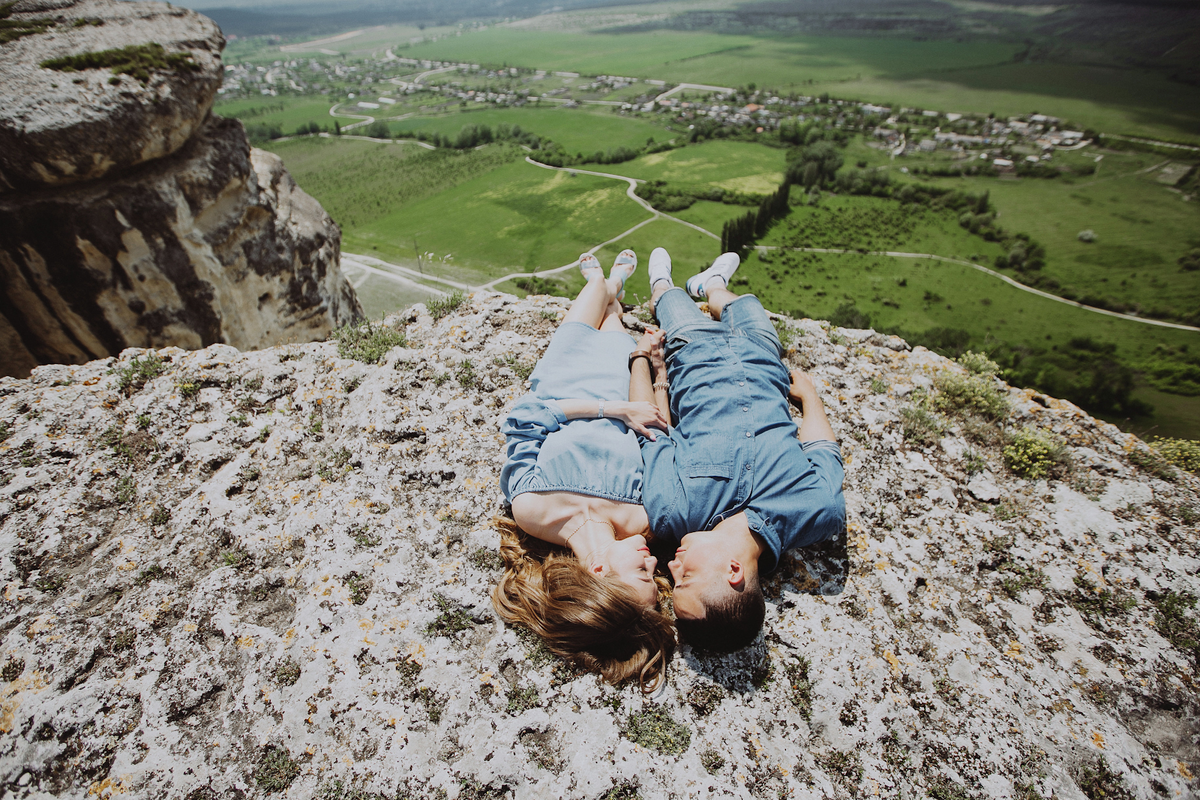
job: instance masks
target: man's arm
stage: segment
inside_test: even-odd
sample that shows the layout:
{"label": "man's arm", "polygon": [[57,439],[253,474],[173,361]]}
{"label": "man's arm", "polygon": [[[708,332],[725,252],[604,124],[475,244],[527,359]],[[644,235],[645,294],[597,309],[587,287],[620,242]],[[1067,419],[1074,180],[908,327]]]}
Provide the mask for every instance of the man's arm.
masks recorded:
{"label": "man's arm", "polygon": [[802,415],[802,422],[799,429],[798,439],[802,442],[815,441],[838,441],[830,425],[821,400],[809,375],[800,370],[792,370],[790,374],[791,384],[788,395],[789,401],[800,408]]}
{"label": "man's arm", "polygon": [[648,330],[638,344],[638,349],[651,353],[650,358],[636,358],[631,366],[630,400],[654,403],[665,420],[670,420],[670,412],[667,377],[663,347],[665,336],[662,330]]}

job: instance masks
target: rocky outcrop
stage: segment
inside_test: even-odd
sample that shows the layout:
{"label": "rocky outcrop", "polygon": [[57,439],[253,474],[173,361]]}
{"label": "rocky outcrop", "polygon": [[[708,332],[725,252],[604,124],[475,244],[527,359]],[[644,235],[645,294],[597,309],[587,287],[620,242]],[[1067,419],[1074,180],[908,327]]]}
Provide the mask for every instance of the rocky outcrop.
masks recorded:
{"label": "rocky outcrop", "polygon": [[[0,46],[0,81],[10,99],[0,111],[0,374],[25,375],[34,364],[83,362],[117,353],[129,346],[201,348],[220,341],[244,349],[327,338],[332,329],[362,316],[357,299],[338,269],[340,232],[319,204],[297,187],[274,155],[250,148],[240,123],[212,117],[209,111],[220,80],[223,39],[213,23],[198,14],[162,4],[88,0],[72,3],[21,0],[10,20],[46,28]],[[139,45],[162,48],[134,58],[128,74],[101,67],[65,71],[40,66],[57,59]]]}
{"label": "rocky outcrop", "polygon": [[479,293],[454,313],[435,320],[422,305],[385,320],[394,345],[376,365],[349,359],[334,341],[243,353],[221,344],[193,352],[133,350],[83,366],[39,366],[28,380],[0,379],[0,783],[13,798],[431,797],[1161,798],[1195,797],[1200,756],[1198,666],[1185,634],[1198,624],[1185,593],[1200,594],[1199,481],[1153,464],[1140,441],[1066,403],[992,383],[1011,406],[1002,426],[1060,437],[1071,463],[1044,480],[1020,479],[1006,465],[1001,427],[943,409],[932,437],[903,433],[922,394],[936,398],[963,367],[896,339],[799,320],[789,362],[813,372],[845,451],[849,534],[831,546],[791,556],[766,586],[769,624],[759,642],[741,653],[715,658],[680,647],[661,691],[644,699],[635,687],[611,688],[552,659],[532,638],[496,620],[487,595],[499,572],[491,516],[499,509],[500,423],[566,307],[565,301]]}

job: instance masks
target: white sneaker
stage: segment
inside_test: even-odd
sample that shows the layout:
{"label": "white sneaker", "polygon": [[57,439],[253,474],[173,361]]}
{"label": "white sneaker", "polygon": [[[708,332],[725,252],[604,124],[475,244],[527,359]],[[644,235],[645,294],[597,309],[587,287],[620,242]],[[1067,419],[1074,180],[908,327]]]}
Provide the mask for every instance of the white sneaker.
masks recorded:
{"label": "white sneaker", "polygon": [[694,297],[703,299],[707,297],[705,286],[712,278],[721,278],[727,287],[731,278],[736,271],[740,263],[740,258],[736,253],[728,252],[719,256],[709,268],[687,280],[686,287],[688,293]]}
{"label": "white sneaker", "polygon": [[663,247],[659,247],[654,249],[649,258],[649,278],[651,290],[658,281],[665,280],[668,284],[673,285],[672,278],[672,266],[670,257],[667,251]]}

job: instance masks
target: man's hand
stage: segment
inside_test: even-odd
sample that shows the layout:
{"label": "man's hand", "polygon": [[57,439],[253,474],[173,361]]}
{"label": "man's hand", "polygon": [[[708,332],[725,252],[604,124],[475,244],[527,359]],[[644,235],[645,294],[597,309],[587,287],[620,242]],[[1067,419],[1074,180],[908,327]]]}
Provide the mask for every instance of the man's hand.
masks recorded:
{"label": "man's hand", "polygon": [[788,396],[790,401],[800,407],[802,411],[806,410],[806,402],[815,398],[819,404],[819,397],[814,384],[810,376],[801,370],[795,369],[790,372],[790,386]]}
{"label": "man's hand", "polygon": [[656,329],[648,332],[643,338],[644,342],[647,337],[651,337],[649,341],[650,345],[649,350],[651,354],[650,361],[654,371],[656,378],[661,377],[665,380],[665,332],[660,329]]}
{"label": "man's hand", "polygon": [[640,350],[653,353],[655,342],[661,342],[664,335],[662,330],[648,326],[636,346],[636,350]]}
{"label": "man's hand", "polygon": [[654,403],[641,401],[620,402],[610,401],[606,406],[606,416],[622,420],[628,427],[637,433],[654,441],[657,435],[651,428],[659,428],[665,432],[668,428],[668,423],[659,409]]}

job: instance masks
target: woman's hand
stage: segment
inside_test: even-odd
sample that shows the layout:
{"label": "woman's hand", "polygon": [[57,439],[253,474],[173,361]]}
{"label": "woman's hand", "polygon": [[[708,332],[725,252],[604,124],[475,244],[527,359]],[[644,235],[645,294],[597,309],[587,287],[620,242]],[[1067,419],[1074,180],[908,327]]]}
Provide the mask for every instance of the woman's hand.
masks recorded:
{"label": "woman's hand", "polygon": [[643,337],[643,342],[646,342],[649,336],[648,349],[651,355],[650,360],[656,379],[660,377],[665,378],[665,332],[660,329],[656,329],[648,332]]}
{"label": "woman's hand", "polygon": [[659,329],[648,327],[639,340],[635,349],[653,353],[654,340],[662,338],[663,332]]}
{"label": "woman's hand", "polygon": [[666,432],[668,425],[667,421],[654,403],[646,402],[623,402],[609,401],[606,405],[606,416],[620,420],[637,433],[654,441],[657,435],[651,428],[658,428]]}

